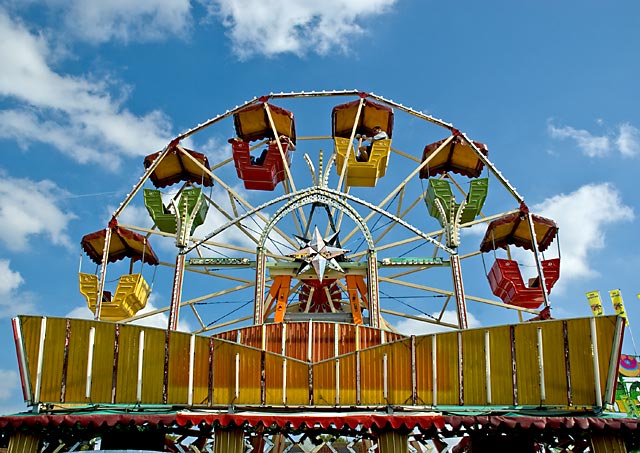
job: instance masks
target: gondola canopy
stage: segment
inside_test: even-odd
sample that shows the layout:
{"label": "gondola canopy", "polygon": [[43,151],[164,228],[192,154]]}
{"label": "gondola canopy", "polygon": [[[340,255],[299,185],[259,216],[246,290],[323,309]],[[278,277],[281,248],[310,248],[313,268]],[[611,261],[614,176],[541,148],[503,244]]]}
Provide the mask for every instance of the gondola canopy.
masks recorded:
{"label": "gondola canopy", "polygon": [[[116,225],[111,227],[111,237],[109,243],[108,255],[107,262],[114,262],[125,258],[129,258],[133,261],[143,260],[143,262],[151,265],[155,265],[159,264],[159,260],[147,239],[147,238],[135,232]],[[81,246],[90,259],[97,264],[102,264],[103,253],[106,237],[106,228],[84,236],[81,241]]]}
{"label": "gondola canopy", "polygon": [[[237,137],[244,141],[248,142],[265,139],[272,139],[276,136],[283,135],[287,137],[295,144],[296,140],[295,123],[293,113],[285,109],[266,102],[251,105],[241,110],[233,115],[234,121],[234,125]],[[276,131],[275,135],[269,116],[273,121]]]}
{"label": "gondola canopy", "polygon": [[[163,188],[182,181],[194,183],[209,187],[213,186],[213,180],[209,174],[203,171],[202,166],[208,170],[210,170],[208,159],[204,154],[194,151],[174,146],[168,152],[149,177],[156,188]],[[162,151],[158,151],[145,157],[144,162],[145,169],[150,167]],[[194,160],[198,162],[200,165],[196,164]]]}
{"label": "gondola canopy", "polygon": [[[454,136],[450,143],[440,150],[437,155],[433,156],[427,165],[420,170],[420,178],[425,179],[447,172],[451,172],[472,178],[479,177],[485,165],[473,148],[460,136]],[[432,156],[445,141],[445,139],[427,145],[424,149],[422,159],[423,162]],[[474,141],[473,143],[480,151],[484,156],[488,156],[488,148],[486,144]]]}
{"label": "gondola canopy", "polygon": [[[371,136],[375,135],[373,131],[374,127],[379,126],[387,133],[390,139],[393,131],[394,115],[393,108],[372,101],[364,98],[362,109],[358,118],[356,129],[356,134]],[[351,137],[358,110],[360,104],[360,100],[357,100],[336,106],[332,109],[332,129],[333,137],[351,138]]]}
{"label": "gondola canopy", "polygon": [[[509,245],[513,245],[528,250],[532,250],[532,240],[530,228],[524,212],[521,211],[508,214],[491,222],[488,227],[480,246],[480,251],[484,253],[493,250],[500,248],[505,248]],[[535,241],[540,252],[545,251],[556,237],[558,231],[558,227],[554,220],[532,214],[528,214],[531,215],[535,231]]]}

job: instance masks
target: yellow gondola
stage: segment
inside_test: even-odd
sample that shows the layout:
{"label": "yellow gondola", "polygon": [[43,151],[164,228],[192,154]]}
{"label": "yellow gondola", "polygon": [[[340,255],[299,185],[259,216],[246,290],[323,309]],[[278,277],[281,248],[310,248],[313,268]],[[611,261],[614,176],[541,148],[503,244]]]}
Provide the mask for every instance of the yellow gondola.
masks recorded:
{"label": "yellow gondola", "polygon": [[[363,97],[367,96],[363,94],[361,99],[334,107],[332,113],[332,131],[335,147],[337,172],[343,174],[345,162],[347,166],[345,176],[347,186],[375,187],[377,180],[385,175],[391,147],[391,140],[393,125],[393,109],[387,106],[373,102]],[[390,138],[373,142],[369,154],[369,159],[362,163],[355,158],[360,142],[356,146],[352,141],[358,136],[374,136],[373,129],[378,125]]]}
{"label": "yellow gondola", "polygon": [[[134,273],[130,273],[121,276],[114,294],[103,289],[100,307],[100,319],[116,321],[130,317],[140,310],[145,307],[150,293],[150,287],[141,273]],[[131,267],[135,261],[140,260],[152,265],[159,265],[159,260],[144,236],[119,226],[114,220],[109,227],[111,235],[108,241],[107,262],[113,262],[127,257],[131,259]],[[87,235],[82,238],[81,245],[89,257],[97,264],[103,264],[103,252],[107,239],[107,228]],[[79,283],[80,291],[87,301],[88,307],[95,313],[97,308],[100,289],[98,275],[79,272]]]}

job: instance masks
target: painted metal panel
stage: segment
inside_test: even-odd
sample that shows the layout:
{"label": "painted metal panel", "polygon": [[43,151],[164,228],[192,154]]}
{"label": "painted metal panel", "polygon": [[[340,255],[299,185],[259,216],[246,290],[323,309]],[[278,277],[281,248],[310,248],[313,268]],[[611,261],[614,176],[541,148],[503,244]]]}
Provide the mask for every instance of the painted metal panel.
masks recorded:
{"label": "painted metal panel", "polygon": [[343,355],[351,352],[356,350],[356,337],[355,333],[357,328],[355,325],[341,324],[339,327],[338,354]]}
{"label": "painted metal panel", "polygon": [[140,331],[145,329],[139,326],[127,325],[120,328],[118,357],[117,368],[116,394],[115,403],[122,404],[136,402],[137,398],[137,375]]}
{"label": "painted metal panel", "polygon": [[417,398],[417,404],[432,405],[434,401],[433,398],[433,363],[434,365],[432,350],[433,335],[416,337],[416,376]]}
{"label": "painted metal panel", "polygon": [[360,343],[360,349],[365,349],[382,344],[381,337],[382,339],[381,330],[367,326],[358,326],[359,331]]}
{"label": "painted metal panel", "polygon": [[64,347],[66,335],[66,320],[58,318],[47,318],[46,327],[46,335],[44,343],[44,359],[42,365],[43,372],[41,382],[40,399],[43,401],[60,401],[61,387],[63,367],[63,361]]}
{"label": "painted metal panel", "polygon": [[233,343],[219,340],[214,340],[214,355],[215,365],[213,371],[213,405],[228,405],[235,400],[235,370],[236,364],[235,359],[235,355],[238,349]]}
{"label": "painted metal panel", "polygon": [[39,435],[17,431],[10,436],[8,447],[5,451],[8,453],[36,453],[40,451],[39,446],[41,439]]}
{"label": "painted metal panel", "polygon": [[340,380],[340,401],[341,405],[356,405],[356,360],[356,354],[350,354],[345,356],[340,356],[340,368],[339,372]]}
{"label": "painted metal panel", "polygon": [[262,347],[262,325],[254,326],[247,327],[242,329],[241,343],[244,345],[259,349],[263,348]]}
{"label": "painted metal panel", "polygon": [[436,346],[437,354],[436,360],[437,364],[437,403],[441,405],[459,405],[459,389],[458,336],[457,332],[438,334]]}
{"label": "painted metal panel", "polygon": [[286,400],[289,405],[309,405],[309,365],[296,360],[288,360],[286,369],[287,391]]}
{"label": "painted metal panel", "polygon": [[518,393],[518,405],[533,405],[538,406],[541,404],[540,377],[538,370],[537,329],[536,324],[523,324],[515,327],[516,363],[516,377]]}
{"label": "painted metal panel", "polygon": [[591,450],[595,453],[627,453],[626,443],[622,437],[613,433],[592,433],[590,437]]}
{"label": "painted metal panel", "polygon": [[265,403],[268,405],[282,405],[284,400],[285,392],[283,389],[284,381],[284,358],[279,355],[269,353],[265,353]]}
{"label": "painted metal panel", "polygon": [[74,323],[72,320],[70,324],[69,349],[69,355],[67,359],[66,382],[65,394],[64,401],[84,401],[85,397],[87,378],[87,362],[89,355],[89,330],[95,323],[81,322]]}
{"label": "painted metal panel", "polygon": [[544,377],[546,397],[546,402],[554,402],[555,404],[568,405],[568,400],[567,371],[565,356],[563,322],[549,323],[543,322],[541,323],[536,323],[536,327],[542,328],[543,351],[544,365]]}
{"label": "painted metal panel", "polygon": [[209,355],[211,338],[205,337],[196,337],[195,342],[195,356],[194,365],[193,388],[193,403],[197,405],[209,404],[209,378],[210,372]]}
{"label": "painted metal panel", "polygon": [[600,391],[602,396],[605,394],[606,382],[608,374],[608,369],[611,358],[611,354],[618,354],[619,351],[612,351],[614,334],[615,334],[616,321],[616,317],[595,317],[598,345],[600,378],[601,386]]}
{"label": "painted metal panel", "polygon": [[[86,324],[95,327],[95,333],[93,351],[93,361],[91,373],[91,393],[90,400],[94,402],[105,402],[110,403],[113,394],[114,352],[114,347],[116,335],[116,324],[100,322],[92,322],[76,320],[71,320],[71,327],[73,334],[72,338],[76,336],[76,330],[78,325]],[[86,337],[83,332],[80,332],[80,338],[73,338],[81,342],[89,343],[89,334],[87,330]],[[79,367],[79,372],[87,373],[86,365]],[[86,383],[81,386],[86,390]],[[70,394],[66,401],[71,401]],[[84,399],[77,401],[84,401]]]}
{"label": "painted metal panel", "polygon": [[[336,400],[339,395],[341,399],[341,389],[336,391],[336,359],[331,359],[326,361],[313,365],[313,385],[314,403],[318,405],[325,405],[332,406],[342,402],[341,400]],[[342,367],[341,363],[338,367]]]}
{"label": "painted metal panel", "polygon": [[217,333],[213,335],[214,338],[228,341],[232,342],[236,342],[237,338],[237,331],[240,330],[244,330],[242,329],[237,329],[239,330],[234,330]]}
{"label": "painted metal panel", "polygon": [[[388,392],[387,399],[388,404],[398,404],[400,405],[411,404],[412,398],[412,385],[411,346],[411,340],[406,338],[402,341],[396,341],[388,346],[388,357],[387,362],[388,374]],[[399,339],[397,336],[392,338]]]}
{"label": "painted metal panel", "polygon": [[313,324],[313,341],[312,352],[313,362],[319,362],[335,356],[335,331],[334,324],[323,322],[314,323]]}
{"label": "painted metal panel", "polygon": [[485,351],[485,330],[478,329],[476,330],[470,330],[462,333],[463,369],[463,401],[465,405],[483,405],[487,404],[487,395],[486,388],[487,384],[486,373],[486,367],[487,363]]}
{"label": "painted metal panel", "polygon": [[567,322],[567,326],[569,349],[570,377],[571,379],[572,401],[574,405],[580,406],[595,405],[594,372],[590,328],[590,319],[574,319]]}
{"label": "painted metal panel", "polygon": [[268,324],[266,327],[266,340],[265,342],[266,350],[273,353],[280,354],[282,351],[282,347],[283,323],[278,323],[276,324]]}
{"label": "painted metal panel", "polygon": [[294,322],[292,323],[288,323],[286,328],[285,351],[285,355],[303,361],[308,361],[308,337],[309,333],[308,328],[308,322]]}
{"label": "painted metal panel", "polygon": [[26,360],[26,365],[29,376],[28,380],[31,386],[29,394],[34,395],[37,371],[37,359],[39,348],[39,341],[41,325],[41,317],[31,317],[21,316],[19,319],[21,329]]}
{"label": "painted metal panel", "polygon": [[142,370],[142,383],[141,402],[144,404],[158,404],[163,402],[164,380],[165,345],[166,339],[166,331],[157,329],[144,329],[145,333],[144,340],[144,358]]}
{"label": "painted metal panel", "polygon": [[512,346],[510,330],[510,326],[501,326],[488,329],[490,334],[489,342],[490,354],[489,353],[491,367],[490,370],[492,404],[499,405],[514,405],[513,375],[511,346]]}
{"label": "painted metal panel", "polygon": [[233,402],[237,404],[259,404],[261,400],[261,382],[262,374],[261,370],[262,364],[262,351],[248,348],[237,347],[236,351],[239,358],[238,374],[239,392],[238,396]]}
{"label": "painted metal panel", "polygon": [[190,334],[175,331],[170,333],[169,342],[169,359],[168,374],[167,397],[167,403],[172,404],[184,404],[188,399],[189,375],[190,345]]}
{"label": "painted metal panel", "polygon": [[383,355],[388,353],[388,346],[367,349],[360,352],[360,403],[364,405],[373,405],[382,404],[384,400],[383,395]]}

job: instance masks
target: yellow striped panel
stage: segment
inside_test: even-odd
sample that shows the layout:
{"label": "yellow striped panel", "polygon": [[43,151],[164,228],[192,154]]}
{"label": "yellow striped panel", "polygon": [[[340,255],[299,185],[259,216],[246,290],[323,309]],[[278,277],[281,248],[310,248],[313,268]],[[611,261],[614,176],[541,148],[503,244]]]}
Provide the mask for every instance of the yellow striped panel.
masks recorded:
{"label": "yellow striped panel", "polygon": [[463,359],[463,388],[464,390],[463,401],[465,405],[487,405],[486,378],[485,332],[479,329],[467,331],[462,333]]}
{"label": "yellow striped panel", "polygon": [[387,348],[388,352],[388,404],[411,404],[412,398],[412,385],[411,344],[410,338],[390,344]]}
{"label": "yellow striped panel", "polygon": [[340,364],[340,405],[356,405],[356,358],[354,353],[341,357]]}
{"label": "yellow striped panel", "polygon": [[295,360],[287,360],[287,395],[286,393],[287,404],[294,405],[309,405],[309,365],[305,363]]}
{"label": "yellow striped panel", "polygon": [[375,405],[380,404],[384,401],[383,396],[383,356],[386,351],[386,348],[377,347],[366,350],[360,351],[360,381],[361,385],[360,396],[360,403],[364,405]]}
{"label": "yellow striped panel", "polygon": [[[313,366],[313,384],[314,404],[319,405],[327,405],[332,406],[336,404],[336,359],[329,359]],[[340,367],[342,367],[342,363],[340,363]]]}
{"label": "yellow striped panel", "polygon": [[209,397],[209,385],[210,365],[209,360],[211,339],[207,337],[201,337],[197,336],[195,344],[194,377],[193,380],[193,404],[210,404]]}
{"label": "yellow striped panel", "polygon": [[[93,357],[91,393],[91,402],[102,401],[111,402],[113,389],[113,368],[114,370],[115,339],[116,325],[112,323],[105,323],[97,321],[92,321],[90,325],[95,326],[95,341]],[[83,323],[72,320],[72,333],[74,328]],[[86,370],[79,369],[78,373],[86,372]],[[88,333],[84,340],[88,343]]]}
{"label": "yellow striped panel", "polygon": [[[239,393],[238,397],[234,402],[238,404],[259,404],[261,400],[261,373],[262,361],[261,357],[262,351],[248,348],[237,347],[236,350],[239,355]],[[235,370],[235,366],[231,370]]]}
{"label": "yellow striped panel", "polygon": [[540,380],[538,360],[537,335],[537,329],[536,324],[522,324],[515,327],[516,363],[516,374],[518,405],[533,405],[537,406],[541,404]]}
{"label": "yellow striped panel", "polygon": [[284,359],[282,356],[270,353],[265,353],[265,374],[266,396],[266,405],[283,405],[283,395]]}
{"label": "yellow striped panel", "polygon": [[458,358],[459,354],[458,345],[458,332],[438,334],[436,345],[437,355],[436,359],[437,363],[437,404],[442,405],[458,405],[460,401],[459,390],[460,392],[458,369]]}
{"label": "yellow striped panel", "polygon": [[140,331],[144,329],[139,326],[120,326],[117,372],[116,391],[116,395],[115,402],[119,404],[135,403],[137,395],[137,380],[138,358]]}
{"label": "yellow striped panel", "polygon": [[501,326],[488,329],[490,336],[489,346],[490,350],[490,368],[491,390],[491,404],[500,405],[513,405],[513,372],[512,368],[511,335],[509,326]]}
{"label": "yellow striped panel", "polygon": [[433,405],[433,368],[432,345],[433,336],[423,336],[415,338],[416,344],[416,371],[417,403],[425,405]]}
{"label": "yellow striped panel", "polygon": [[546,402],[555,402],[553,404],[568,405],[567,371],[564,350],[564,331],[562,322],[556,322],[548,324],[546,322],[536,323],[537,326],[542,328],[543,340],[544,374],[545,380]]}
{"label": "yellow striped panel", "polygon": [[19,319],[23,341],[30,383],[32,392],[35,391],[37,368],[37,360],[39,349],[39,342],[41,326],[41,317],[21,317]]}
{"label": "yellow striped panel", "polygon": [[590,319],[576,319],[567,321],[571,386],[572,394],[572,404],[580,406],[590,406],[595,404],[595,392],[594,381],[595,383],[590,330]]}
{"label": "yellow striped panel", "polygon": [[44,352],[42,368],[43,369],[40,396],[43,401],[59,402],[61,394],[61,385],[63,369],[63,363],[64,349],[66,334],[66,320],[58,318],[47,318],[46,329],[46,335],[44,343]]}
{"label": "yellow striped panel", "polygon": [[[86,392],[86,377],[89,346],[88,338],[92,323],[72,323],[70,331],[68,358],[68,362],[66,374],[66,385],[64,401],[84,401]],[[113,355],[113,342],[112,340],[111,353]],[[104,397],[109,397],[111,394],[105,394]],[[112,371],[112,360],[110,368]]]}
{"label": "yellow striped panel", "polygon": [[215,365],[213,371],[213,405],[229,405],[235,399],[235,355],[237,348],[234,344],[224,341],[218,340],[214,340],[214,359]]}
{"label": "yellow striped panel", "polygon": [[171,332],[169,340],[169,360],[168,373],[167,404],[184,404],[188,399],[189,375],[190,349],[190,339],[191,335],[180,332]]}
{"label": "yellow striped panel", "polygon": [[144,328],[145,333],[144,358],[142,370],[142,384],[141,403],[146,404],[157,404],[163,400],[164,375],[165,349],[166,332],[161,330]]}
{"label": "yellow striped panel", "polygon": [[[608,373],[608,370],[612,353],[617,355],[620,351],[612,351],[612,339],[614,335],[616,323],[616,318],[611,316],[612,317],[599,317],[595,319],[596,325],[596,334],[598,341],[599,363],[599,367],[601,379],[601,394],[604,395]],[[615,368],[618,369],[618,360],[616,360]]]}

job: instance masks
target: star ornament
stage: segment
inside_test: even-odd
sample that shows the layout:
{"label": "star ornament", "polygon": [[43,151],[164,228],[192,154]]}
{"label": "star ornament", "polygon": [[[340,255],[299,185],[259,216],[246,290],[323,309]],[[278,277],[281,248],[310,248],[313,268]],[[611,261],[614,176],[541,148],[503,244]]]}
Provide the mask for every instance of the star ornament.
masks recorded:
{"label": "star ornament", "polygon": [[294,257],[303,261],[304,263],[298,271],[298,276],[313,267],[318,278],[321,282],[327,268],[343,273],[344,271],[339,264],[336,259],[350,250],[335,247],[339,233],[337,231],[327,238],[323,238],[316,226],[311,239],[305,238],[298,236],[294,236],[301,248],[288,255]]}

